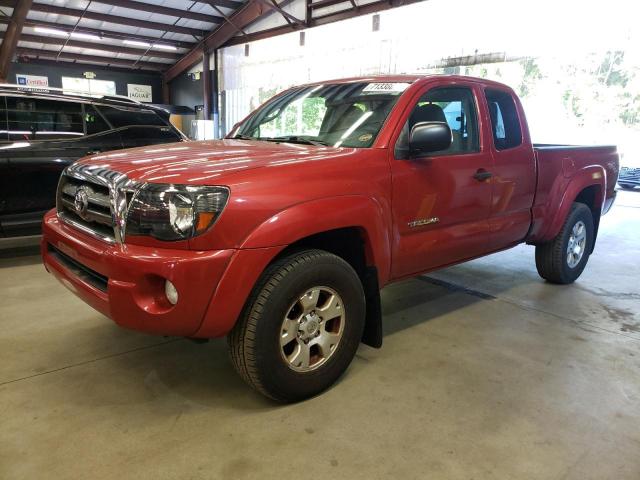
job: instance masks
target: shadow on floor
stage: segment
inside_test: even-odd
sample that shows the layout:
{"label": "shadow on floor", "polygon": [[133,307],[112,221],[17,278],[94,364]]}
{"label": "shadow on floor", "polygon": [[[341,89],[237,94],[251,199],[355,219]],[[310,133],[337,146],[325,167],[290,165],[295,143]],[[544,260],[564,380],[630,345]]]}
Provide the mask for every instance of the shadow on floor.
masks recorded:
{"label": "shadow on floor", "polygon": [[4,249],[0,249],[0,268],[8,268],[20,266],[37,264],[41,262],[40,249],[39,245],[31,245],[33,246],[28,246]]}
{"label": "shadow on floor", "polygon": [[441,280],[425,276],[421,276],[416,278],[393,284],[382,290],[383,330],[385,336],[391,335],[450,313],[465,308],[478,302],[494,300],[493,296]]}

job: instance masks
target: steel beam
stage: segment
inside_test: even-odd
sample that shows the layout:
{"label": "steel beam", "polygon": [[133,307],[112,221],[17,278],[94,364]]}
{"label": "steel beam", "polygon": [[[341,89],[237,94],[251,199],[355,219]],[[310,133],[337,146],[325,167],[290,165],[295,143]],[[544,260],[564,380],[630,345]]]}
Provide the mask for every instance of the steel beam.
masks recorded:
{"label": "steel beam", "polygon": [[[419,2],[425,0],[404,0],[400,3],[392,5],[386,0],[360,6],[356,9],[352,8],[320,16],[310,18],[307,27],[310,28],[326,24],[359,16],[378,12],[401,6]],[[296,25],[287,25],[281,26],[252,33],[239,37],[235,37],[230,39],[221,46],[237,45],[268,38],[296,31],[301,29]]]}
{"label": "steel beam", "polygon": [[234,23],[229,17],[228,15],[224,14],[220,8],[211,0],[203,0],[204,3],[206,3],[217,12],[229,23],[238,31],[238,33],[245,35],[246,33],[245,31],[240,28],[236,25]]}
{"label": "steel beam", "polygon": [[[96,43],[88,41],[82,41],[60,37],[52,37],[28,34],[23,34],[19,40],[37,43],[41,43],[49,45],[59,45],[89,49],[114,53],[121,53],[139,56],[143,54],[148,57],[165,58],[175,60],[180,58],[179,54],[162,51],[150,50],[143,48],[133,48],[101,43]],[[3,33],[0,33],[0,38],[3,38]]]}
{"label": "steel beam", "polygon": [[111,57],[106,57],[90,55],[86,55],[64,52],[60,53],[56,50],[43,50],[28,48],[17,47],[16,52],[18,56],[34,57],[38,58],[80,61],[122,67],[132,69],[137,69],[159,71],[165,70],[167,64],[151,62],[137,62],[130,60],[119,59]]}
{"label": "steel beam", "polygon": [[75,9],[47,4],[33,3],[30,10],[41,12],[101,21],[133,27],[162,31],[186,34],[187,35],[202,36],[206,33],[201,30],[175,25],[136,19],[125,17],[99,13],[80,9]]}
{"label": "steel beam", "polygon": [[7,78],[10,65],[16,50],[17,44],[20,38],[25,19],[32,5],[32,0],[19,0],[15,6],[6,31],[0,49],[0,81],[4,82]]}
{"label": "steel beam", "polygon": [[[132,34],[107,30],[97,29],[85,27],[75,27],[74,25],[43,21],[38,20],[34,20],[27,18],[24,23],[24,27],[41,27],[48,28],[70,32],[82,33],[95,36],[106,39],[121,41],[125,39],[134,40],[151,43],[156,42],[180,48],[189,49],[193,47],[195,42],[188,42],[173,40],[167,40],[155,37],[137,34]],[[0,16],[0,24],[9,24],[10,18]]]}
{"label": "steel beam", "polygon": [[305,25],[303,21],[290,14],[281,8],[281,6],[274,0],[256,0],[261,2],[267,6],[281,14],[282,16],[288,24],[294,23],[300,25],[300,26]]}
{"label": "steel beam", "polygon": [[165,81],[169,82],[181,73],[195,64],[200,60],[201,52],[204,50],[210,52],[216,49],[231,39],[236,33],[237,28],[242,29],[265,14],[271,11],[269,7],[256,0],[249,0],[245,6],[235,12],[229,17],[233,24],[229,22],[224,23],[208,35],[195,47],[176,63],[165,72],[164,77]]}
{"label": "steel beam", "polygon": [[[36,58],[32,56],[25,55],[25,61],[32,65],[37,65],[58,67],[65,68],[75,68],[80,67],[86,70],[106,70],[110,72],[132,73],[131,67],[121,67],[113,65],[106,66],[103,64],[89,62],[77,63],[69,61],[57,61],[54,59]],[[149,75],[157,78],[161,78],[161,73],[158,69],[152,68],[146,69],[143,67],[137,68],[134,73]],[[9,83],[15,83],[15,80],[10,79]]]}
{"label": "steel beam", "polygon": [[227,8],[233,10],[240,8],[244,5],[243,2],[232,0],[193,0],[199,3],[214,4],[217,6]]}
{"label": "steel beam", "polygon": [[309,5],[311,9],[315,10],[339,4],[348,2],[350,0],[317,0],[319,1],[312,2],[311,1]]}
{"label": "steel beam", "polygon": [[140,11],[165,15],[180,18],[186,18],[215,24],[219,24],[224,20],[221,17],[202,13],[194,12],[184,9],[173,8],[130,0],[92,0],[92,2],[125,8]]}

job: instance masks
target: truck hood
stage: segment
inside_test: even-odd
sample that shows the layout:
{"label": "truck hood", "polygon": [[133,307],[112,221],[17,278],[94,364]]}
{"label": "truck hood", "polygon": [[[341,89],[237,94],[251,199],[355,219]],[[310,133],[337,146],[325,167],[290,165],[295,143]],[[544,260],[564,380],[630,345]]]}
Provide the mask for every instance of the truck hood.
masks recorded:
{"label": "truck hood", "polygon": [[260,141],[230,140],[186,142],[150,146],[104,153],[84,158],[79,163],[93,165],[122,173],[132,180],[151,183],[216,184],[224,174],[263,167],[274,167],[288,164],[333,159],[339,156],[348,156],[354,153],[356,149],[348,148],[340,148]]}

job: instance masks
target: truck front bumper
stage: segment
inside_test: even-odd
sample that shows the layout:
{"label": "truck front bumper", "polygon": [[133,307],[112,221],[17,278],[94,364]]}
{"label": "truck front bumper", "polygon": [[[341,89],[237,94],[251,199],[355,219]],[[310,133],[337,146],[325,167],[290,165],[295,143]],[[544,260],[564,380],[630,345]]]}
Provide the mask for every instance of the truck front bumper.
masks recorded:
{"label": "truck front bumper", "polygon": [[[207,251],[164,249],[131,245],[108,244],[76,230],[59,220],[54,210],[44,217],[41,250],[44,267],[72,292],[88,304],[123,327],[154,334],[194,337],[211,337],[224,335],[232,327],[259,272],[252,271],[262,263],[255,253],[232,249]],[[178,291],[178,302],[173,306],[165,295],[165,283],[168,279]],[[227,275],[232,263],[234,270],[245,272],[243,280],[251,283],[248,288],[246,284],[235,286],[234,271]],[[267,263],[272,251],[262,251],[259,256]]]}

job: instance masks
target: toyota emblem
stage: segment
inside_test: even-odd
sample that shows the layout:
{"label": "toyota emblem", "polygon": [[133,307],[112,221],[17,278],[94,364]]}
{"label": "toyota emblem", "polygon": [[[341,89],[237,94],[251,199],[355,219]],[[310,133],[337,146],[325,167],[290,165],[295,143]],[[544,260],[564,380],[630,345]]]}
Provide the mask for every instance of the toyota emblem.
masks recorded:
{"label": "toyota emblem", "polygon": [[74,198],[74,207],[76,212],[82,219],[86,220],[86,216],[89,204],[89,197],[87,192],[85,188],[79,188],[76,192]]}

